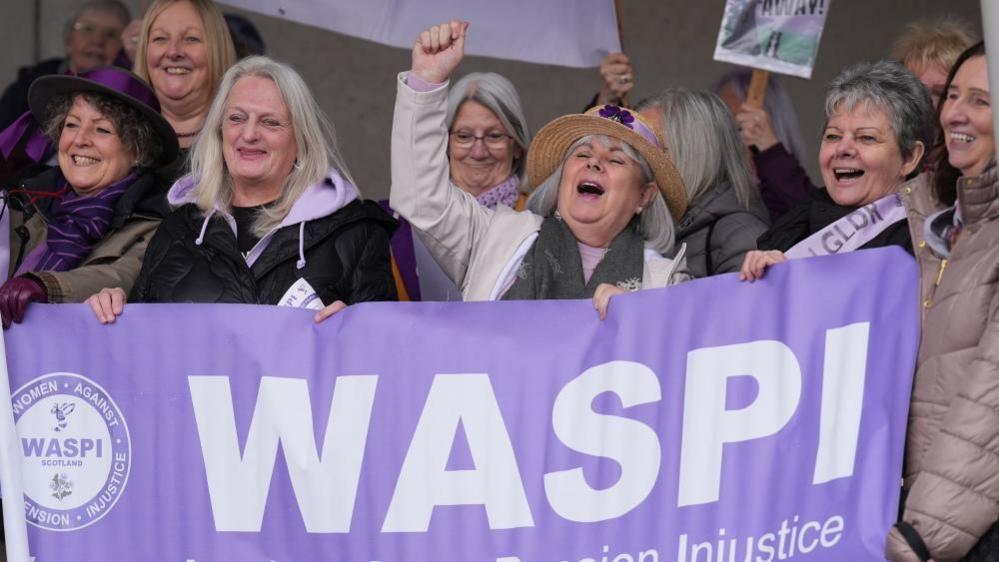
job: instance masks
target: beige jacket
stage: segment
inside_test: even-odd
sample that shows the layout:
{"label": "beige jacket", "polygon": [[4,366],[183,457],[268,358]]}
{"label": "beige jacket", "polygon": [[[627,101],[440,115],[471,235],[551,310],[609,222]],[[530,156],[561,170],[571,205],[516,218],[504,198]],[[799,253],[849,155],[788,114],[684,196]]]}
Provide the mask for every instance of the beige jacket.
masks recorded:
{"label": "beige jacket", "polygon": [[[122,227],[112,232],[103,240],[94,246],[90,254],[75,269],[58,272],[52,271],[34,272],[30,274],[43,282],[51,303],[79,303],[106,287],[120,287],[128,293],[138,276],[146,248],[161,220],[157,219],[133,215]],[[42,213],[36,213],[25,222],[21,212],[11,210],[10,269],[8,276],[12,276],[17,266],[18,256],[25,256],[46,238],[47,226]]]}
{"label": "beige jacket", "polygon": [[[922,337],[913,387],[907,437],[904,483],[909,492],[903,519],[915,526],[936,562],[954,561],[964,556],[999,518],[999,183],[996,167],[981,177],[959,179],[958,202],[966,227],[947,260],[936,255],[925,241],[923,226],[927,216],[942,207],[934,200],[929,177],[921,177],[903,187],[901,194],[908,209],[914,248],[921,272]],[[897,530],[888,536],[887,555],[893,561],[918,561]]]}
{"label": "beige jacket", "polygon": [[[445,121],[448,90],[446,85],[428,92],[418,92],[406,85],[404,72],[398,79],[391,148],[391,185],[390,206],[412,225],[438,263],[461,290],[465,301],[480,301],[498,298],[497,288],[522,258],[524,252],[540,230],[543,218],[530,212],[516,212],[502,205],[493,211],[482,206],[470,195],[451,185],[447,152],[449,136]],[[661,287],[688,279],[681,250],[675,259],[646,259],[642,288]]]}

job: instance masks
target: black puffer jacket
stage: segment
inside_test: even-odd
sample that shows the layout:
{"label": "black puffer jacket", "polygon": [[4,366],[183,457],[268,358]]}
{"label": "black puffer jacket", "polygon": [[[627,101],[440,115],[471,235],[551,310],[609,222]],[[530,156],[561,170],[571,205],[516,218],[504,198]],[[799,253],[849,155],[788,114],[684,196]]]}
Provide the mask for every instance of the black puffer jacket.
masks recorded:
{"label": "black puffer jacket", "polygon": [[[249,266],[239,249],[233,229],[221,213],[215,213],[209,220],[200,244],[199,239],[206,216],[193,204],[184,204],[165,219],[148,247],[140,274],[129,300],[135,302],[174,302],[275,304],[298,279],[303,278],[312,286],[325,305],[340,300],[350,304],[366,301],[394,300],[396,296],[390,262],[389,239],[397,223],[375,203],[354,200],[328,215],[303,222],[304,228],[297,222],[281,227],[275,232],[258,258]],[[304,256],[304,265],[299,270],[300,256]]]}
{"label": "black puffer jacket", "polygon": [[[785,252],[801,241],[830,224],[859,208],[854,206],[847,207],[836,204],[824,189],[813,191],[807,200],[795,206],[774,223],[772,228],[758,238],[758,248],[762,250],[778,250]],[[862,249],[883,247],[893,245],[899,246],[912,255],[913,251],[907,221],[903,220],[889,226],[860,248]]]}

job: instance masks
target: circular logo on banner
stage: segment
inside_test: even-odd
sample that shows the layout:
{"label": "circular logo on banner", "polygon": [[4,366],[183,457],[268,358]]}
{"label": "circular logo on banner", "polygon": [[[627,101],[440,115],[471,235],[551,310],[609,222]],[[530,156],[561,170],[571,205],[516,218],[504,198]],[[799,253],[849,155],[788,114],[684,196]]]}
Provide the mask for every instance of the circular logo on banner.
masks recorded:
{"label": "circular logo on banner", "polygon": [[121,411],[104,389],[86,377],[70,373],[53,373],[36,378],[12,394],[12,403],[17,432],[23,456],[22,473],[26,520],[35,526],[56,531],[69,531],[85,527],[99,520],[110,511],[121,495],[127,482],[131,460],[131,446],[127,425]]}

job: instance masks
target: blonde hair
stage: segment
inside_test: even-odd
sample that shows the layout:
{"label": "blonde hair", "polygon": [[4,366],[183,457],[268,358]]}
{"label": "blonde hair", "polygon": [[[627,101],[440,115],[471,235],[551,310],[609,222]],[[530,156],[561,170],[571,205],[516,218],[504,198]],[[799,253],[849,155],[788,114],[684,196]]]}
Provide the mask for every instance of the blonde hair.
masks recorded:
{"label": "blonde hair", "polygon": [[939,19],[914,21],[906,25],[905,30],[894,42],[890,58],[900,63],[918,75],[931,66],[939,66],[945,74],[949,71],[960,54],[977,41],[977,39],[969,26],[963,21],[949,17]]}
{"label": "blonde hair", "polygon": [[282,193],[276,201],[261,212],[253,228],[255,234],[262,236],[279,225],[308,186],[322,181],[333,168],[343,179],[354,184],[336,143],[335,131],[299,74],[289,66],[263,56],[253,56],[244,59],[232,66],[223,76],[219,91],[210,107],[202,132],[191,149],[191,175],[196,183],[196,205],[206,214],[217,208],[229,212],[233,196],[232,180],[228,173],[223,156],[222,126],[227,99],[232,89],[240,79],[251,76],[269,79],[275,84],[288,110],[297,149],[296,162],[286,180]]}
{"label": "blonde hair", "polygon": [[210,90],[208,99],[212,99],[218,91],[222,76],[236,61],[235,48],[222,12],[212,0],[155,0],[145,12],[133,72],[151,85],[148,68],[146,63],[150,33],[155,20],[169,7],[180,2],[187,2],[192,5],[200,17],[205,34],[204,39],[208,56],[208,74],[210,82]]}

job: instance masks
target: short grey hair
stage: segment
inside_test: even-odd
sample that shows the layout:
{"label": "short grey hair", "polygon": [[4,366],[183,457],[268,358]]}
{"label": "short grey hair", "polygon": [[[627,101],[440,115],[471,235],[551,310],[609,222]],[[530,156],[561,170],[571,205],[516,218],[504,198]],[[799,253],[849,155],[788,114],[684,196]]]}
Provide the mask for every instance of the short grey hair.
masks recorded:
{"label": "short grey hair", "polygon": [[151,122],[136,109],[110,95],[98,92],[81,92],[79,93],[66,93],[55,96],[47,103],[46,114],[50,116],[42,126],[45,133],[54,141],[57,146],[67,117],[73,105],[78,98],[82,98],[105,118],[111,121],[125,151],[133,157],[135,168],[148,168],[156,162],[162,152],[162,143]]}
{"label": "short grey hair", "polygon": [[907,159],[911,156],[918,143],[922,143],[927,152],[932,146],[932,140],[935,129],[935,115],[929,91],[905,66],[893,61],[882,60],[873,62],[862,62],[848,67],[831,81],[825,101],[825,113],[827,122],[838,110],[850,111],[860,105],[867,107],[876,107],[884,111],[887,116],[901,154]]}
{"label": "short grey hair", "polygon": [[64,24],[63,31],[63,42],[67,43],[74,26],[83,15],[89,13],[106,13],[112,15],[121,21],[123,28],[129,24],[132,18],[130,11],[123,3],[117,0],[91,0],[81,5]]}
{"label": "short grey hair", "polygon": [[[651,167],[644,157],[626,142],[604,135],[588,135],[577,140],[567,151],[556,171],[541,183],[529,197],[526,204],[527,210],[543,217],[551,216],[556,210],[559,190],[565,163],[578,146],[595,140],[607,146],[620,146],[626,155],[640,165],[643,175],[643,184],[656,180]],[[675,245],[675,225],[671,214],[659,189],[651,205],[642,211],[640,218],[639,231],[649,247],[663,255],[670,255]]]}
{"label": "short grey hair", "polygon": [[759,198],[754,179],[744,158],[744,150],[732,115],[724,103],[716,94],[682,88],[670,88],[639,103],[635,109],[639,111],[654,109],[661,113],[662,134],[669,146],[669,153],[686,185],[688,201],[694,204],[704,194],[719,184],[729,184],[741,205],[748,209]]}
{"label": "short grey hair", "polygon": [[479,72],[466,75],[455,83],[450,89],[445,120],[448,130],[452,127],[455,116],[463,103],[470,100],[480,103],[494,113],[522,151],[521,157],[514,160],[513,173],[519,176],[523,184],[527,151],[530,144],[530,133],[519,95],[512,82],[500,74],[488,72]]}
{"label": "short grey hair", "polygon": [[197,205],[206,215],[216,207],[230,212],[233,195],[232,180],[228,173],[223,156],[222,126],[227,99],[234,85],[242,78],[252,76],[268,79],[275,83],[289,112],[297,148],[296,163],[286,180],[282,194],[275,203],[262,211],[253,228],[255,234],[262,235],[279,225],[308,186],[323,180],[332,168],[353,185],[354,183],[338,148],[334,129],[299,74],[289,66],[263,56],[252,56],[237,62],[224,75],[218,92],[211,106],[201,133],[191,150],[191,175],[197,186]]}
{"label": "short grey hair", "polygon": [[[767,84],[765,95],[764,108],[771,120],[775,135],[787,151],[791,153],[801,164],[809,160],[805,142],[800,127],[798,116],[790,97],[776,76],[771,76]],[[743,68],[726,73],[716,84],[714,90],[717,94],[727,84],[731,84],[735,91],[742,99],[746,99],[752,75],[752,70]]]}

